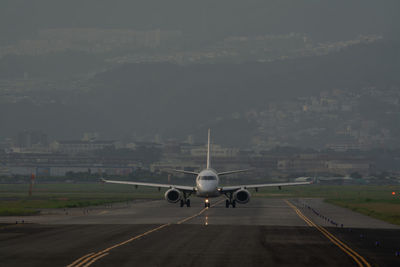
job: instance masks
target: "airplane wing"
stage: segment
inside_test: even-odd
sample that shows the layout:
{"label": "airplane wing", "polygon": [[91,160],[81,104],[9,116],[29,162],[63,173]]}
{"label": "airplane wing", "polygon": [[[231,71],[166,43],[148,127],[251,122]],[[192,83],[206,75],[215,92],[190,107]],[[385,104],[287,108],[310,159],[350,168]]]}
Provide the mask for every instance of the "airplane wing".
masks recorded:
{"label": "airplane wing", "polygon": [[154,187],[161,188],[175,188],[182,191],[187,192],[196,192],[195,187],[178,185],[164,184],[152,183],[138,182],[124,181],[120,181],[110,180],[100,179],[105,183],[123,184],[127,185],[140,186]]}
{"label": "airplane wing", "polygon": [[277,183],[261,184],[243,185],[231,186],[227,186],[221,187],[219,191],[224,192],[230,192],[235,191],[242,188],[245,189],[249,189],[254,188],[256,189],[264,187],[271,187],[278,186],[276,187],[287,186],[306,185],[312,184],[312,182],[292,182],[288,183]]}
{"label": "airplane wing", "polygon": [[244,172],[251,171],[251,169],[244,169],[240,170],[237,170],[229,171],[218,173],[218,176],[226,175],[231,174]]}

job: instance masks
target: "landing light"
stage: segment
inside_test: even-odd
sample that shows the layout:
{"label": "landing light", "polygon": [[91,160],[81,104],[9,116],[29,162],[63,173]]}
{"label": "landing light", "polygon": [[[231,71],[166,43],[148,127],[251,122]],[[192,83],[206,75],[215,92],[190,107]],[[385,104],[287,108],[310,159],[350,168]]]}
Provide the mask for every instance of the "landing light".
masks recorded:
{"label": "landing light", "polygon": [[208,203],[209,201],[210,200],[206,199],[205,202]]}

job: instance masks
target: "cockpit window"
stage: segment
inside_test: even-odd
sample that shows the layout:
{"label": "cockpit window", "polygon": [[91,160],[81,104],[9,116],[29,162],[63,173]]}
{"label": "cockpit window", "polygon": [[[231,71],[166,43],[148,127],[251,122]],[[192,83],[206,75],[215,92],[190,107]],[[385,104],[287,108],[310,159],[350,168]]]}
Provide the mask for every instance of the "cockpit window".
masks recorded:
{"label": "cockpit window", "polygon": [[216,177],[214,176],[200,176],[200,180],[216,180]]}

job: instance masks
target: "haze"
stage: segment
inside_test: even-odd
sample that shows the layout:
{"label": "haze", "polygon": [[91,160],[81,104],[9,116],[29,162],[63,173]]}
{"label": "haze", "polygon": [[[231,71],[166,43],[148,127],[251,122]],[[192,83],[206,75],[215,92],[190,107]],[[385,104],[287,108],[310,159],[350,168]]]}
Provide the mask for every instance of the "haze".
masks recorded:
{"label": "haze", "polygon": [[[96,133],[101,139],[124,140],[153,140],[157,136],[165,140],[172,138],[183,140],[189,135],[204,141],[204,133],[208,127],[215,129],[215,137],[230,136],[221,140],[227,144],[235,143],[239,146],[268,148],[283,145],[323,148],[341,138],[340,132],[348,128],[365,133],[371,148],[376,147],[377,133],[361,124],[374,124],[387,131],[383,143],[387,146],[398,145],[399,79],[399,32],[399,1],[184,1],[1,1],[0,8],[0,139],[14,138],[23,130],[41,131],[52,140],[80,139],[85,132]],[[270,145],[264,145],[266,140],[274,140]]]}

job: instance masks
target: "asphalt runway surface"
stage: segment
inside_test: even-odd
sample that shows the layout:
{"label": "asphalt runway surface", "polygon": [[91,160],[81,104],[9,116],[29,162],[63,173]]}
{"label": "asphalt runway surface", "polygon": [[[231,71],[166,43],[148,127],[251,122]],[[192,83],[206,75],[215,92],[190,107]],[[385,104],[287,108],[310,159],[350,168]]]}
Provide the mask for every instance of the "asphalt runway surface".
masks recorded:
{"label": "asphalt runway surface", "polygon": [[18,217],[0,217],[0,266],[189,266],[394,266],[400,266],[400,256],[395,256],[400,250],[400,228],[396,226],[355,213],[351,211],[325,203],[319,199],[251,199],[250,203],[227,209],[222,199],[212,199],[213,207],[204,210],[201,199],[192,198],[192,208],[180,207],[162,200],[150,201],[140,201],[95,207],[87,209],[45,210],[41,216]]}

